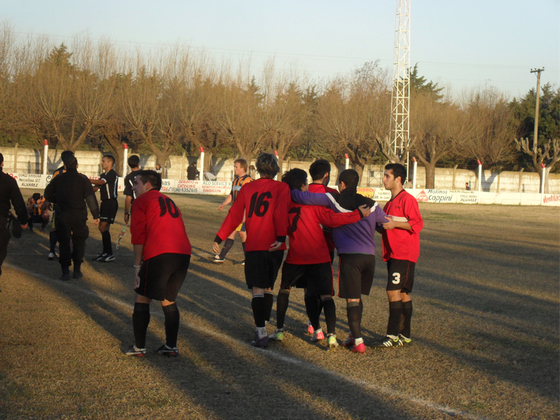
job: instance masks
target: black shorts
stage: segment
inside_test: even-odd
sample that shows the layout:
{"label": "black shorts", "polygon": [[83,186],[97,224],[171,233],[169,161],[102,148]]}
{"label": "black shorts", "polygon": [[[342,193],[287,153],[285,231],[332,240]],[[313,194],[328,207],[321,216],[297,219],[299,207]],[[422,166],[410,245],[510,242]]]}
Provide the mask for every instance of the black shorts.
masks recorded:
{"label": "black shorts", "polygon": [[134,290],[137,294],[160,301],[167,300],[171,302],[175,301],[187,274],[190,261],[190,255],[171,253],[164,253],[144,261],[139,272],[140,283]]}
{"label": "black shorts", "polygon": [[399,290],[403,293],[411,293],[412,291],[414,281],[415,263],[407,260],[390,259],[387,263],[388,274],[388,278],[386,290]]}
{"label": "black shorts", "polygon": [[339,257],[339,297],[349,299],[360,299],[362,295],[369,295],[373,282],[375,267],[375,256],[366,254],[341,254]]}
{"label": "black shorts", "polygon": [[264,289],[273,288],[283,259],[284,253],[283,249],[271,252],[267,251],[247,251],[245,257],[245,272],[246,282],[249,289],[255,287]]}
{"label": "black shorts", "polygon": [[118,201],[115,199],[108,199],[110,200],[105,200],[101,202],[100,209],[100,221],[104,222],[108,222],[109,224],[113,224],[118,210]]}
{"label": "black shorts", "polygon": [[334,295],[333,280],[333,275],[331,263],[327,262],[328,263],[300,265],[284,263],[282,269],[282,276],[281,289],[289,289],[294,286],[300,288],[307,288],[307,295]]}

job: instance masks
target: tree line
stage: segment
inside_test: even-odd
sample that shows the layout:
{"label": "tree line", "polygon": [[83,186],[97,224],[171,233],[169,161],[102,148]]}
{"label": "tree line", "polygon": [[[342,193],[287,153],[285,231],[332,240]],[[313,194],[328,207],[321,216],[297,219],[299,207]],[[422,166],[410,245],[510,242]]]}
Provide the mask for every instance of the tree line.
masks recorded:
{"label": "tree line", "polygon": [[[197,155],[203,146],[207,160],[204,167],[210,167],[212,156],[252,158],[262,152],[277,151],[280,162],[287,159],[306,160],[322,157],[339,164],[347,154],[352,166],[361,174],[366,164],[400,160],[390,149],[391,79],[389,72],[372,61],[348,74],[317,82],[295,72],[278,72],[272,60],[257,74],[247,65],[212,62],[203,52],[194,52],[181,45],[152,52],[120,51],[109,41],[93,41],[85,37],[76,37],[70,45],[53,45],[46,39],[17,40],[12,29],[5,24],[0,29],[0,144],[41,147],[45,138],[50,146],[66,150],[84,149],[110,151],[122,162],[123,142],[135,151],[155,154],[158,164],[164,166],[171,153]],[[524,97],[508,100],[505,95],[490,87],[476,89],[458,99],[446,98],[441,87],[419,75],[418,66],[411,69],[410,143],[406,150],[426,168],[426,187],[433,187],[436,165],[471,167],[479,160],[485,168],[541,170],[543,164],[549,172],[560,159],[560,88],[546,83],[541,92],[538,142],[534,145],[535,91],[531,90]]]}

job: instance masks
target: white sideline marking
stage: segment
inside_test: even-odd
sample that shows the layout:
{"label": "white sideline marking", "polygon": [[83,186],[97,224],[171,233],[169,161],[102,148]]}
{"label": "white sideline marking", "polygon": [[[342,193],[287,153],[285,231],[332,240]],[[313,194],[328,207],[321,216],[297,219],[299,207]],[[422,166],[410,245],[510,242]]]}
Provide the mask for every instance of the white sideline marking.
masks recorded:
{"label": "white sideline marking", "polygon": [[[466,419],[473,420],[485,420],[484,418],[462,411],[404,394],[386,387],[380,386],[330,371],[303,361],[268,350],[259,349],[252,347],[249,343],[227,336],[228,341],[234,341],[240,345],[250,348],[263,354],[262,355],[271,357],[284,362],[299,366],[318,373],[330,375],[337,380],[343,380],[350,383],[396,399],[405,400],[418,405],[453,416],[460,416]],[[89,290],[85,290],[79,287],[73,282],[63,282],[59,284],[89,295],[100,298],[133,311],[134,305],[106,295]],[[226,334],[221,332],[210,331],[189,323],[181,319],[181,323],[193,330],[223,340]],[[42,280],[53,280],[30,271],[10,264],[6,263],[4,265],[10,267]],[[163,319],[163,314],[159,312],[151,314]]]}

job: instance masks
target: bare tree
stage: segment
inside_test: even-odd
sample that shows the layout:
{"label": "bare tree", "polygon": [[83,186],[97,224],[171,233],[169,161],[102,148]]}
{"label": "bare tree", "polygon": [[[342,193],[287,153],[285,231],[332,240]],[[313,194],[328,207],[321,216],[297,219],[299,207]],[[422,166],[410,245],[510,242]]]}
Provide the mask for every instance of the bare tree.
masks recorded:
{"label": "bare tree", "polygon": [[[544,192],[549,193],[548,182],[548,175],[550,171],[560,160],[560,139],[557,138],[548,140],[544,145],[538,146],[533,141],[533,146],[531,147],[529,138],[514,139],[518,151],[525,154],[530,157],[534,168],[539,175],[542,184],[543,175],[545,178],[545,187]],[[540,190],[541,194],[544,191]]]}
{"label": "bare tree", "polygon": [[251,158],[260,152],[267,134],[263,122],[262,95],[253,78],[249,83],[239,76],[223,86],[218,98],[217,120],[219,125],[219,134],[224,143],[231,143],[238,151],[240,156],[250,162]]}
{"label": "bare tree", "polygon": [[462,138],[457,144],[457,155],[470,159],[474,158],[478,160],[485,166],[495,167],[505,163],[511,162],[514,156],[513,137],[515,129],[506,98],[493,89],[484,89],[472,93],[464,105],[464,110],[468,116],[471,129],[470,135]]}
{"label": "bare tree", "polygon": [[443,158],[450,155],[456,150],[458,141],[463,138],[470,136],[470,126],[465,114],[455,105],[448,103],[439,103],[430,95],[419,94],[415,99],[415,103],[411,110],[411,131],[411,137],[413,141],[412,151],[426,168],[426,188],[431,189],[435,187],[435,166]]}

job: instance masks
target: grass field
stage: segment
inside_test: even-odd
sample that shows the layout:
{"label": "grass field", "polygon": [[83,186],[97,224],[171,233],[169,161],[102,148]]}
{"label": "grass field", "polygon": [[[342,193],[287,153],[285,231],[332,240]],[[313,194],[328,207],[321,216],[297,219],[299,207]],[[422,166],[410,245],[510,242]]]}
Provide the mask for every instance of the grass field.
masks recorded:
{"label": "grass field", "polygon": [[[128,233],[114,263],[102,264],[88,261],[101,250],[101,235],[91,223],[83,279],[61,282],[59,264],[47,260],[48,240],[46,232],[25,232],[21,239],[11,241],[0,284],[0,419],[119,418],[211,419],[449,419],[559,419],[559,244],[560,220],[557,208],[419,204],[424,220],[414,294],[413,347],[379,350],[368,348],[364,356],[342,349],[328,352],[325,344],[311,344],[303,326],[306,319],[301,290],[293,291],[287,317],[287,337],[281,344],[273,343],[265,350],[251,348],[253,325],[249,294],[244,281],[241,249],[237,241],[224,266],[210,262],[212,241],[225,214],[216,209],[224,197],[194,196],[173,196],[183,213],[193,251],[190,270],[177,302],[182,315],[178,346],[182,356],[173,360],[152,353],[142,359],[126,357],[121,352],[132,343],[133,256]],[[376,274],[371,296],[365,298],[363,326],[366,346],[370,346],[384,335],[388,312],[385,290],[386,267],[378,254]],[[147,343],[149,349],[158,347],[164,340],[163,315],[158,303],[154,301]],[[337,298],[337,332],[340,339],[348,333],[345,304]],[[117,222],[111,229],[114,241],[122,228],[122,201]]]}

